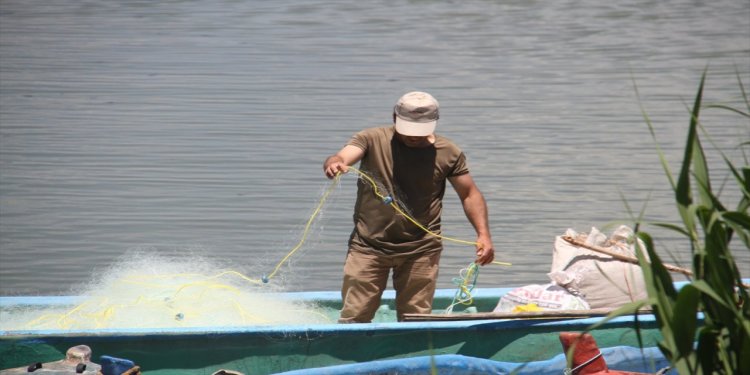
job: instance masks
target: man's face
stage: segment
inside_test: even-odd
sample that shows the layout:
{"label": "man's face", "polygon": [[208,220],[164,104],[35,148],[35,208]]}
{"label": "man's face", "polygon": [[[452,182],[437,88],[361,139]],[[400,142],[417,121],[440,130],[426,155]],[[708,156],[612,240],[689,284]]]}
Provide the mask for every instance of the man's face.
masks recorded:
{"label": "man's face", "polygon": [[409,147],[420,148],[427,147],[433,144],[434,140],[434,135],[424,136],[408,136],[397,133],[397,138],[398,136],[399,141]]}
{"label": "man's face", "polygon": [[[407,136],[396,132],[397,139],[401,142],[409,147],[420,148],[427,147],[434,143],[435,139],[434,134],[427,136]],[[393,113],[393,122],[395,126],[396,120],[396,115],[397,114]]]}

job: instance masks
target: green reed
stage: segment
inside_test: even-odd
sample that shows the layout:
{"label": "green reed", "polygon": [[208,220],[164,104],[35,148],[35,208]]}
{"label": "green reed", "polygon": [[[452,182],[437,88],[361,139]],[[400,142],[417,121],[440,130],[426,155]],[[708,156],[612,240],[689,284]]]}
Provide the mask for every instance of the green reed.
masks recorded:
{"label": "green reed", "polygon": [[[746,160],[743,166],[736,167],[720,149],[715,150],[721,154],[730,176],[722,190],[735,187],[740,193],[740,200],[735,209],[728,208],[720,200],[712,185],[705,153],[701,141],[701,134],[710,139],[700,119],[700,110],[709,108],[732,111],[744,120],[750,119],[750,102],[738,74],[738,83],[746,108],[740,109],[724,105],[703,105],[702,101],[706,72],[704,70],[690,114],[688,134],[681,166],[678,174],[674,177],[660,147],[656,144],[661,163],[672,188],[681,223],[644,223],[675,231],[688,239],[692,257],[692,276],[688,283],[678,290],[674,287],[673,280],[655,250],[653,238],[647,233],[639,229],[642,223],[636,218],[636,235],[645,245],[645,249],[639,247],[637,253],[647,287],[648,299],[626,304],[611,314],[605,321],[621,315],[636,314],[640,308],[650,307],[653,311],[663,339],[658,345],[662,352],[679,374],[750,374],[750,304],[747,284],[743,285],[739,269],[730,249],[732,241],[739,241],[750,252],[750,168]],[[656,143],[654,128],[644,110],[644,118]],[[746,147],[750,142],[743,141],[739,147]],[[589,328],[595,330],[602,322]],[[704,318],[699,320],[700,312]]]}

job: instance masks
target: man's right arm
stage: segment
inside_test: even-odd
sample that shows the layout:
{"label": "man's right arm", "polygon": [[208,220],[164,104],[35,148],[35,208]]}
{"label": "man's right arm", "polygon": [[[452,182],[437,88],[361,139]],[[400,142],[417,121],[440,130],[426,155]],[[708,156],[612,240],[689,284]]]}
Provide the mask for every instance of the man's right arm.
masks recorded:
{"label": "man's right arm", "polygon": [[356,146],[350,145],[346,145],[337,153],[327,158],[324,163],[323,168],[325,175],[330,179],[334,178],[339,173],[346,173],[349,166],[350,166],[361,160],[364,155],[364,150]]}

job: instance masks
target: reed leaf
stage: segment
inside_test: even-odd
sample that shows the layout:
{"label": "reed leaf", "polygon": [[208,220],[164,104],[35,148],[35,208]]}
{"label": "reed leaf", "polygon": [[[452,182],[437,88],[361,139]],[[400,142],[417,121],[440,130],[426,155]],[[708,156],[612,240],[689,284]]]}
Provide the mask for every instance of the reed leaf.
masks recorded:
{"label": "reed leaf", "polygon": [[733,229],[748,250],[750,251],[750,216],[746,212],[730,211],[722,214],[722,218],[725,223]]}
{"label": "reed leaf", "polygon": [[658,222],[653,222],[655,223],[650,223],[654,226],[660,227],[672,230],[679,233],[684,235],[689,238],[690,234],[684,228],[680,226],[675,224]]}
{"label": "reed leaf", "polygon": [[693,341],[696,334],[698,319],[696,313],[700,300],[700,291],[696,288],[689,284],[680,289],[674,305],[674,316],[672,322],[677,358],[685,358],[691,354],[693,347]]}
{"label": "reed leaf", "polygon": [[703,89],[705,82],[706,73],[704,70],[695,100],[694,108],[691,115],[690,124],[688,131],[688,136],[684,152],[683,161],[674,191],[679,210],[683,220],[688,227],[688,230],[692,229],[692,216],[688,214],[687,209],[692,203],[691,181],[690,176],[691,162],[694,158],[693,154],[696,143],[697,134],[696,130],[698,122],[697,121],[700,111],[700,104],[702,99]]}
{"label": "reed leaf", "polygon": [[640,96],[637,85],[634,80],[634,89],[641,113],[648,128],[653,141],[654,141],[657,153],[661,165],[671,186],[674,190],[676,187],[676,183],[674,179],[668,163],[664,153],[659,144],[657,140],[653,124],[650,119],[640,99]]}
{"label": "reed leaf", "polygon": [[712,105],[708,105],[704,107],[706,109],[711,108],[729,110],[727,111],[733,112],[742,116],[750,118],[750,113],[745,112],[743,111],[727,105],[714,104]]}

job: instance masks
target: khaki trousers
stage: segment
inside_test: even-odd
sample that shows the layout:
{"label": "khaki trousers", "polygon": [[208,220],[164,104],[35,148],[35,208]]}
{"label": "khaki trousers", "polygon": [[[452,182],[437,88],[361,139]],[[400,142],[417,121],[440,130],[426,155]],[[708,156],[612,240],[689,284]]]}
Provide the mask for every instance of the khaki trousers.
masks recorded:
{"label": "khaki trousers", "polygon": [[347,255],[345,263],[342,290],[343,307],[339,319],[339,323],[364,323],[371,322],[380,304],[382,294],[386,287],[390,270],[393,269],[393,286],[396,292],[396,305],[398,320],[402,321],[405,313],[431,313],[432,306],[437,280],[440,255],[439,251],[409,256],[388,256],[365,253],[350,250]]}

